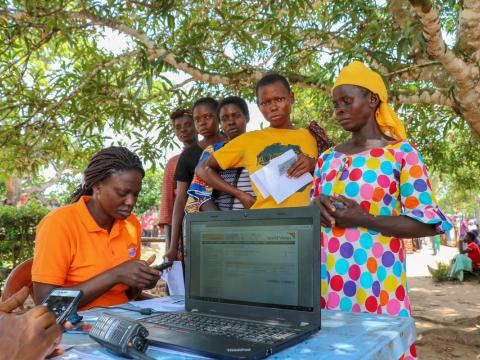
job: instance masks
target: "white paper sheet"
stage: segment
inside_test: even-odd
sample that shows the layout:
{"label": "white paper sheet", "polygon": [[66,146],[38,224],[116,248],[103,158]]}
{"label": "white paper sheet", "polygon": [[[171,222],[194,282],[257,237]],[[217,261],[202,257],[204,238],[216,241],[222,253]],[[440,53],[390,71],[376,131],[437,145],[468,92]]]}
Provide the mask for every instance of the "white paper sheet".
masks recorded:
{"label": "white paper sheet", "polygon": [[169,311],[167,312],[183,311],[185,308],[184,297],[159,297],[152,299],[137,301],[130,301],[129,303],[137,307],[144,308],[151,308],[156,311]]}
{"label": "white paper sheet", "polygon": [[[270,195],[273,197],[277,204],[279,204],[303,187],[311,182],[314,179],[310,173],[306,173],[297,178],[288,178],[287,173],[288,169],[296,162],[297,156],[294,151],[290,149],[281,155],[271,160],[268,164],[251,175],[251,179],[262,194],[265,199]],[[268,193],[268,196],[264,195]]]}
{"label": "white paper sheet", "polygon": [[184,282],[182,262],[180,261],[174,261],[172,267],[163,271],[162,277],[167,283],[170,295],[185,295],[185,287]]}

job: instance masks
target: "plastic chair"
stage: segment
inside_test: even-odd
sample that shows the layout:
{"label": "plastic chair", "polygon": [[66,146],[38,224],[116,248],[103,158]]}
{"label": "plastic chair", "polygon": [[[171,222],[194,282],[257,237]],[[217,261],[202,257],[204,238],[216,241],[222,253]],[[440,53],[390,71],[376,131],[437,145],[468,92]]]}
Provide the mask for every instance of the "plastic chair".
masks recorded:
{"label": "plastic chair", "polygon": [[[7,278],[5,282],[4,289],[1,300],[4,301],[11,297],[23,287],[26,286],[29,288],[29,294],[33,299],[33,287],[31,271],[32,270],[33,258],[30,258],[15,267],[12,271]],[[19,307],[23,310],[23,305]]]}

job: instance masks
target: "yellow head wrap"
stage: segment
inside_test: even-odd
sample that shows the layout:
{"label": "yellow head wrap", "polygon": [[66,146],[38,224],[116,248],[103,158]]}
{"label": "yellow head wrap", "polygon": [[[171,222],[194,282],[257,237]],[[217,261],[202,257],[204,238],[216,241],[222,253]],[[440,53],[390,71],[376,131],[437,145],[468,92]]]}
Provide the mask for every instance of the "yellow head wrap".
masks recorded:
{"label": "yellow head wrap", "polygon": [[380,99],[380,105],[376,112],[375,117],[380,129],[383,133],[399,140],[407,139],[406,132],[403,124],[394,111],[387,103],[388,97],[387,90],[383,81],[380,75],[370,69],[361,62],[357,61],[353,61],[353,62],[341,70],[338,77],[335,82],[333,88],[342,85],[355,85],[365,88],[378,95]]}

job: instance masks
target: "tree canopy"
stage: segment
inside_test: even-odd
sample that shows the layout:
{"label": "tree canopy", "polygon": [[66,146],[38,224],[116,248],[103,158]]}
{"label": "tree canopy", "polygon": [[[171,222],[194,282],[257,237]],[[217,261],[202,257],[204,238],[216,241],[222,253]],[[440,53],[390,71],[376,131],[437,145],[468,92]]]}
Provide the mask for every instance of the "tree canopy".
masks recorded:
{"label": "tree canopy", "polygon": [[[116,142],[119,136],[130,138],[136,151],[148,162],[157,159],[172,143],[167,114],[177,106],[189,106],[201,95],[238,94],[252,100],[255,81],[267,72],[276,71],[286,75],[297,93],[296,121],[302,124],[313,117],[327,127],[337,141],[345,136],[331,120],[330,88],[339,69],[354,59],[362,60],[383,75],[390,92],[390,99],[405,121],[410,136],[423,152],[430,167],[450,176],[453,181],[466,187],[476,186],[480,159],[480,78],[478,65],[480,57],[480,1],[427,0],[353,1],[264,0],[252,1],[217,0],[159,1],[131,0],[0,0],[0,72],[0,174],[37,174],[40,169],[50,163],[58,169],[76,168],[107,141]],[[129,38],[128,48],[117,55],[99,45],[107,29],[117,32]],[[180,83],[172,82],[168,74],[184,74],[188,78]]]}

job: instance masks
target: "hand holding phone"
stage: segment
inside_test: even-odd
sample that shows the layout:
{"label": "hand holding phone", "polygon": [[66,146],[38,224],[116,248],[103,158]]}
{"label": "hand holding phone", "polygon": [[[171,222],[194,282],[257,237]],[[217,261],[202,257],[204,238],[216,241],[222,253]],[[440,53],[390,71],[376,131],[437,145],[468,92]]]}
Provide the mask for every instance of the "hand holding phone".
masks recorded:
{"label": "hand holding phone", "polygon": [[81,290],[74,289],[60,288],[56,288],[51,291],[43,301],[42,304],[55,314],[57,324],[63,324],[68,318],[71,314],[75,312],[78,304],[83,294]]}

